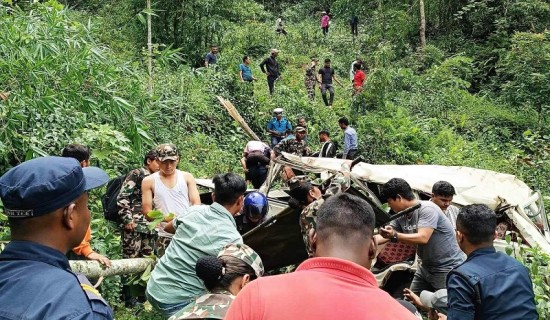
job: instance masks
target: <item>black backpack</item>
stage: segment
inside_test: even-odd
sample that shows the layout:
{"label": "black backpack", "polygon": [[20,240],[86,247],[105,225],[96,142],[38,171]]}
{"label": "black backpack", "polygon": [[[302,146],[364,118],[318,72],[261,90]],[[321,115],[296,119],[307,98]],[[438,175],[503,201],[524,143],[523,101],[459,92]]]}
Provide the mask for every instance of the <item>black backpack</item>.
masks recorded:
{"label": "black backpack", "polygon": [[121,224],[122,220],[119,214],[119,208],[117,204],[117,198],[120,191],[123,183],[128,175],[121,175],[117,177],[110,180],[107,185],[105,194],[101,198],[103,209],[103,213],[106,220],[110,221]]}

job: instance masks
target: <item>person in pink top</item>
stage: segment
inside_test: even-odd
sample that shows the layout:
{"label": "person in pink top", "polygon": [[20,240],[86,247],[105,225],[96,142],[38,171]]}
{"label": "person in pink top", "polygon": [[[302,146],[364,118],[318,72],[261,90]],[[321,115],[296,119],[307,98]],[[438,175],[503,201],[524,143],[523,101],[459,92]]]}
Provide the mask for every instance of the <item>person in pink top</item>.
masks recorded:
{"label": "person in pink top", "polygon": [[372,207],[364,199],[345,193],[330,196],[319,209],[314,223],[316,227],[311,229],[308,235],[314,257],[303,262],[294,273],[272,276],[258,279],[245,286],[228,310],[225,320],[279,320],[299,319],[304,320],[347,319],[362,320],[373,319],[380,320],[389,319],[412,320],[417,319],[413,313],[405,308],[387,293],[379,288],[373,274],[369,269],[375,256],[377,246],[373,238],[375,219]]}
{"label": "person in pink top", "polygon": [[330,18],[326,11],[323,11],[322,14],[321,22],[321,26],[323,33],[324,37],[325,36],[328,34],[330,22]]}

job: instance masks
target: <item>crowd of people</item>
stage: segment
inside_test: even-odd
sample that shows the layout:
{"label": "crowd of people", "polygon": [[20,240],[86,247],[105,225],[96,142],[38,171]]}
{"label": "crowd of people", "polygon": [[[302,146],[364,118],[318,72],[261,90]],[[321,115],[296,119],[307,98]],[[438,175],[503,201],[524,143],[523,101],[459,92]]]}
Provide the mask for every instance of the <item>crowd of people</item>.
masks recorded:
{"label": "crowd of people", "polygon": [[[318,87],[321,93],[324,104],[328,107],[332,107],[335,95],[335,91],[333,81],[342,87],[347,87],[335,76],[335,69],[331,67],[331,59],[325,59],[323,67],[317,70],[317,66],[320,60],[316,57],[311,57],[311,62],[305,67],[304,79],[305,89],[310,100],[314,101],[316,88]],[[269,55],[259,65],[262,73],[266,75],[269,93],[273,95],[275,91],[275,83],[282,78],[278,60],[279,50],[274,48]],[[366,77],[366,67],[360,59],[355,59],[351,65],[350,74],[351,87],[353,96],[362,92]],[[251,67],[251,60],[250,56],[246,55],[242,58],[242,62],[238,67],[238,79],[242,82],[246,82],[251,83],[258,80],[253,74]],[[207,53],[204,59],[204,66],[207,67],[217,64],[218,46],[212,46],[211,51]],[[327,98],[327,90],[329,93],[329,98]]]}
{"label": "crowd of people", "polygon": [[[305,117],[298,117],[294,127],[281,108],[276,108],[266,126],[270,141],[248,140],[240,159],[245,178],[235,173],[219,173],[212,179],[213,190],[208,201],[201,197],[193,174],[178,169],[181,151],[172,143],[161,144],[144,155],[142,166],[127,172],[116,195],[123,259],[159,256],[143,294],[136,297],[124,279],[122,298],[127,307],[147,301],[165,317],[172,320],[185,319],[271,320],[282,319],[422,319],[420,312],[427,313],[429,319],[513,319],[538,320],[532,283],[527,269],[516,260],[495,250],[493,244],[497,222],[496,213],[484,204],[473,204],[459,208],[452,204],[456,189],[448,181],[433,183],[431,199],[420,200],[406,180],[398,177],[388,180],[379,191],[379,200],[400,216],[376,230],[374,208],[364,199],[347,192],[351,184],[348,174],[359,155],[358,137],[348,118],[342,117],[335,124],[344,134],[340,145],[332,140],[330,127],[318,131],[319,150],[314,152],[308,142],[308,125]],[[96,261],[108,269],[112,260],[93,250],[88,192],[107,183],[110,177],[102,169],[90,166],[91,150],[83,144],[69,144],[56,156],[41,157],[23,162],[0,176],[0,200],[10,228],[11,240],[0,253],[0,319],[114,319],[113,310],[86,276],[70,270],[69,260],[84,259]],[[260,255],[243,242],[243,236],[269,219],[269,203],[266,195],[258,191],[247,192],[249,183],[257,190],[265,183],[272,161],[284,153],[302,156],[345,159],[341,173],[332,177],[329,185],[321,185],[297,170],[283,168],[284,182],[288,187],[289,205],[300,213],[296,228],[300,229],[308,258],[291,273],[267,276]],[[418,263],[410,286],[403,291],[404,299],[396,299],[380,288],[372,271],[377,252],[397,244],[412,246]],[[327,108],[333,107],[336,83],[344,87],[327,57],[319,70],[319,57],[312,57],[304,73],[304,84],[309,100],[315,100],[317,87]],[[272,96],[281,74],[276,48],[258,66],[266,76],[269,92]],[[366,77],[367,67],[358,56],[351,64],[349,74],[353,95],[361,94]],[[237,77],[243,82],[254,82],[250,56],[243,56]],[[219,47],[213,44],[204,58],[204,68],[218,64]],[[320,18],[321,35],[328,37],[331,26],[330,12],[323,11]],[[283,37],[288,35],[283,17],[277,16],[275,32]],[[358,17],[353,15],[349,21],[352,35],[358,36]],[[152,212],[160,212],[162,221],[153,223]]]}
{"label": "crowd of people", "polygon": [[[431,319],[537,319],[532,282],[527,269],[514,259],[495,250],[493,243],[496,227],[496,213],[484,205],[470,205],[459,209],[451,204],[456,191],[447,181],[435,182],[430,201],[419,201],[405,179],[393,178],[382,185],[379,197],[393,212],[403,214],[375,232],[375,217],[373,209],[367,201],[346,192],[350,186],[349,175],[342,174],[333,178],[328,186],[320,186],[306,176],[293,176],[288,183],[292,206],[301,211],[299,223],[309,258],[292,273],[266,277],[261,258],[253,249],[244,244],[242,236],[267,219],[269,206],[266,195],[255,191],[247,194],[246,180],[234,173],[218,174],[213,179],[212,204],[202,205],[193,174],[177,169],[180,152],[174,144],[162,144],[145,155],[142,168],[133,169],[126,177],[117,198],[121,223],[124,258],[143,257],[155,252],[160,258],[151,273],[144,296],[154,308],[170,319],[419,319],[418,310],[425,310]],[[67,258],[76,252],[85,252],[81,256],[110,266],[109,259],[90,250],[75,251],[74,248],[89,246],[91,239],[88,191],[106,183],[109,177],[103,170],[89,166],[90,150],[83,145],[71,144],[64,149],[61,157],[43,157],[23,162],[0,177],[0,196],[10,225],[12,240],[0,254],[0,317],[4,319],[113,319],[112,309],[84,276],[71,271]],[[401,243],[416,246],[419,263],[411,285],[403,292],[408,301],[395,299],[379,288],[371,269],[379,246]],[[293,148],[299,155],[310,155],[305,146],[306,120],[301,118],[294,137],[277,143],[269,155],[267,144],[257,141],[248,143],[243,156],[244,165],[250,166],[251,158],[267,158]],[[152,210],[161,211],[165,219],[152,230],[148,228]],[[327,140],[318,154],[334,152]],[[347,119],[340,119],[340,129],[349,130]],[[343,172],[349,172],[354,162],[344,163]],[[326,140],[329,133],[323,130],[319,136]],[[130,302],[128,293],[124,291],[126,302]]]}
{"label": "crowd of people", "polygon": [[[335,77],[335,69],[331,67],[331,59],[325,58],[323,68],[317,69],[319,58],[315,57],[311,57],[311,61],[306,67],[304,77],[304,81],[307,94],[310,100],[314,101],[316,88],[317,86],[321,93],[324,105],[331,108],[334,100],[335,93],[333,81],[343,87],[346,87]],[[275,91],[275,82],[282,79],[278,60],[279,50],[273,47],[269,56],[264,59],[259,65],[262,73],[266,75],[269,93],[273,95]],[[354,96],[362,92],[366,77],[367,68],[359,57],[351,63],[350,72],[350,76],[352,95]],[[246,55],[242,59],[242,63],[238,65],[238,79],[242,82],[246,82],[251,83],[258,80],[253,75],[252,70],[250,66],[251,60],[250,56]],[[218,53],[219,49],[217,45],[211,45],[210,51],[204,57],[204,67],[209,67],[217,64],[218,60]],[[331,22],[331,18],[328,12],[324,10],[321,14],[321,28],[323,36],[327,36]],[[288,33],[285,28],[284,18],[280,15],[276,18],[275,28],[276,34],[286,36]],[[353,37],[358,35],[358,19],[355,14],[350,18],[349,23]],[[329,93],[329,98],[327,98],[327,90]]]}

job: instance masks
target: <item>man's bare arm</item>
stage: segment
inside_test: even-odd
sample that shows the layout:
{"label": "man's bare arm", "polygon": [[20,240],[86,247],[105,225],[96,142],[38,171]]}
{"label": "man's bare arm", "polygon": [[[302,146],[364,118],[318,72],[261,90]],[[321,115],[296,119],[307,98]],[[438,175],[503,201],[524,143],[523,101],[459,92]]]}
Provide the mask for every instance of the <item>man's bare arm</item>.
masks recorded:
{"label": "man's bare arm", "polygon": [[398,241],[402,243],[411,244],[419,244],[424,245],[422,244],[427,244],[433,233],[434,229],[430,228],[419,228],[417,233],[408,234],[404,233],[398,233]]}
{"label": "man's bare arm", "polygon": [[149,218],[148,214],[153,208],[153,196],[154,180],[152,176],[148,176],[143,179],[142,184],[142,212],[148,221],[152,221],[154,219]]}
{"label": "man's bare arm", "polygon": [[190,205],[199,205],[201,204],[200,195],[197,187],[196,182],[192,174],[184,171],[184,175],[187,183],[188,191],[188,198],[189,196]]}

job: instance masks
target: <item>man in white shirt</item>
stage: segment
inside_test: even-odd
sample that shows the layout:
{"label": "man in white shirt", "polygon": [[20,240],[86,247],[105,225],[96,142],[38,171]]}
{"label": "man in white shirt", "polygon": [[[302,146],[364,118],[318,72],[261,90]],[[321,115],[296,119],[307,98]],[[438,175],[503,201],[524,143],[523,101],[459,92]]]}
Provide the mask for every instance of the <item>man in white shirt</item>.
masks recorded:
{"label": "man in white shirt", "polygon": [[[157,255],[162,255],[172,235],[164,231],[165,224],[184,212],[192,205],[197,205],[201,203],[199,194],[194,177],[191,173],[178,170],[177,166],[179,162],[179,154],[175,145],[171,144],[161,144],[156,148],[157,158],[159,162],[159,171],[144,178],[142,184],[142,210],[145,216],[149,220],[154,220],[147,215],[153,209],[161,211],[166,219],[160,224],[156,228],[159,237],[156,246]],[[173,214],[172,218],[169,214]]]}

